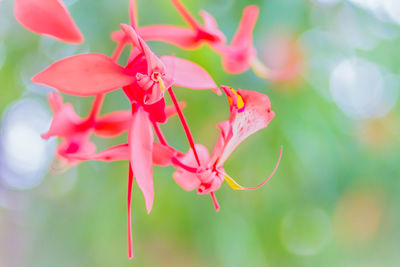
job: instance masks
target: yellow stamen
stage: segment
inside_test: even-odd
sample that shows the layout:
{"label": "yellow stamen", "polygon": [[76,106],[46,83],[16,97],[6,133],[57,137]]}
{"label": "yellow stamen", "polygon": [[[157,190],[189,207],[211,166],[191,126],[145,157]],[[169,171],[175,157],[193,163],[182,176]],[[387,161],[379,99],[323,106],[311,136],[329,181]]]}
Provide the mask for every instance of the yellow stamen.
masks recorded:
{"label": "yellow stamen", "polygon": [[[231,88],[230,89],[237,97],[237,107],[239,110],[244,108],[245,105],[242,97],[237,93],[235,89]],[[233,101],[231,97],[228,96],[228,102],[231,107],[233,105]]]}
{"label": "yellow stamen", "polygon": [[224,174],[224,177],[227,183],[232,189],[237,190],[243,190],[246,188],[244,188],[235,181],[229,176],[226,174]]}
{"label": "yellow stamen", "polygon": [[161,77],[161,76],[160,74],[157,78],[157,82],[158,81],[161,92],[164,92],[166,89],[165,85]]}

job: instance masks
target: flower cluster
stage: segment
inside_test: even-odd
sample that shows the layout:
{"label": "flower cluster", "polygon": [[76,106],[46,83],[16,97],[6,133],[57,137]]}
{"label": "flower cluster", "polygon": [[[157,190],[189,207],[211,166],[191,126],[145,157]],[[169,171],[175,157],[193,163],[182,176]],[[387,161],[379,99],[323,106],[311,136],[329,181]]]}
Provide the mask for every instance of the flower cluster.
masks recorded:
{"label": "flower cluster", "polygon": [[[95,100],[87,117],[83,118],[79,117],[70,103],[64,103],[60,94],[54,92],[49,95],[49,103],[54,114],[50,128],[43,138],[58,137],[62,140],[57,149],[57,158],[71,165],[88,160],[112,161],[121,160],[129,160],[127,205],[128,220],[129,257],[132,257],[131,222],[131,192],[134,179],[143,194],[147,211],[151,212],[154,198],[152,165],[173,166],[176,170],[173,176],[177,184],[186,190],[197,190],[197,194],[210,194],[216,209],[220,209],[215,194],[225,180],[234,190],[247,190],[257,188],[266,182],[277,168],[282,153],[282,149],[276,166],[271,175],[259,186],[251,188],[242,187],[224,170],[224,163],[239,144],[249,136],[259,130],[265,128],[274,117],[269,98],[260,92],[232,88],[227,86],[217,86],[210,74],[200,66],[190,61],[173,56],[158,56],[151,50],[146,41],[159,41],[173,44],[183,49],[193,49],[203,44],[211,46],[221,56],[224,69],[230,73],[241,73],[253,66],[262,77],[270,75],[257,58],[252,39],[253,31],[258,15],[258,8],[250,5],[244,9],[242,18],[233,40],[228,44],[225,36],[219,29],[215,19],[204,11],[200,13],[203,19],[203,23],[198,22],[178,0],[170,0],[190,27],[182,27],[171,25],[151,25],[139,27],[137,21],[135,1],[131,0],[129,9],[130,15],[130,24],[121,24],[121,30],[113,32],[110,37],[118,44],[112,57],[96,53],[81,54],[65,58],[56,62],[32,78],[33,82],[51,87],[59,92],[76,96],[94,96]],[[221,90],[227,96],[230,112],[229,119],[218,124],[220,133],[211,155],[203,145],[195,144],[182,110],[185,106],[185,102],[178,102],[174,93],[175,86],[198,90],[210,89],[220,96]],[[73,43],[83,42],[83,38],[64,5],[58,0],[15,0],[15,15],[21,24],[34,32],[51,36],[63,41]],[[169,145],[159,126],[175,114],[179,117],[188,140],[190,151],[184,153]],[[131,106],[130,110],[116,111],[99,117],[104,98],[108,92],[122,89]],[[92,134],[109,139],[128,131],[127,143],[115,146],[96,153],[96,145],[90,141]],[[126,46],[130,48],[129,58],[124,66],[118,64],[121,53]],[[166,106],[165,99],[166,92],[170,97],[174,106]]]}

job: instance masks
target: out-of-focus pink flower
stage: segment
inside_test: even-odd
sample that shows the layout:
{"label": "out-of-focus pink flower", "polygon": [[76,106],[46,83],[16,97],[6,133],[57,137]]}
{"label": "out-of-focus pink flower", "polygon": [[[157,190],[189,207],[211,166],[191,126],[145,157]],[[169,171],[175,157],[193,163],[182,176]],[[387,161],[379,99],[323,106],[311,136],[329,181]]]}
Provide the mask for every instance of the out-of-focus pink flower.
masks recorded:
{"label": "out-of-focus pink flower", "polygon": [[[271,80],[278,82],[291,82],[297,80],[304,68],[303,59],[304,55],[298,43],[292,35],[278,31],[280,32],[271,33],[265,41],[263,46],[261,47],[260,56],[262,58],[269,70],[269,76]],[[262,73],[259,75],[266,75]]]}
{"label": "out-of-focus pink flower", "polygon": [[[241,73],[249,69],[252,61],[256,59],[256,51],[253,45],[253,31],[258,17],[259,11],[258,7],[253,5],[246,7],[243,11],[243,15],[236,33],[230,44],[226,44],[226,37],[219,29],[215,18],[205,11],[199,12],[203,19],[203,24],[199,23],[189,12],[179,0],[170,0],[184,19],[189,24],[190,28],[171,25],[151,25],[139,27],[138,31],[144,40],[149,41],[160,41],[170,43],[184,49],[194,49],[203,44],[208,44],[218,53],[222,56],[222,61],[224,69],[229,73]],[[118,41],[124,40],[125,36],[120,30],[119,32],[114,32],[112,36],[113,40]]]}
{"label": "out-of-focus pink flower", "polygon": [[15,0],[14,12],[15,16],[19,23],[31,31],[36,33],[50,36],[64,42],[77,44],[83,42],[83,36],[76,25],[64,4],[59,0]]}
{"label": "out-of-focus pink flower", "polygon": [[281,155],[273,172],[263,183],[256,187],[248,188],[241,186],[228,175],[223,168],[223,164],[238,145],[249,136],[259,130],[265,128],[274,117],[274,113],[271,109],[269,98],[265,95],[254,91],[249,91],[240,89],[236,91],[229,87],[221,87],[227,95],[231,112],[229,120],[219,123],[218,127],[221,131],[216,145],[211,155],[205,147],[201,145],[196,145],[196,150],[200,160],[200,167],[197,167],[195,157],[192,149],[186,154],[182,156],[178,156],[178,160],[172,158],[172,161],[177,170],[173,175],[174,179],[180,186],[186,190],[190,190],[197,189],[198,194],[206,194],[216,191],[221,185],[224,180],[234,189],[239,190],[246,190],[258,188],[266,182],[272,175],[275,171],[279,163]]}
{"label": "out-of-focus pink flower", "polygon": [[[59,137],[62,141],[57,149],[57,156],[61,161],[65,162],[69,165],[73,165],[78,164],[82,157],[86,158],[95,157],[96,146],[89,140],[92,134],[102,137],[108,138],[115,137],[125,132],[129,129],[132,115],[132,111],[116,111],[97,118],[96,111],[101,103],[94,103],[90,112],[86,118],[82,118],[77,115],[73,107],[70,103],[63,103],[61,95],[54,93],[50,93],[48,97],[49,103],[54,115],[49,130],[41,136],[46,139],[53,137]],[[176,110],[174,106],[165,107],[165,116],[164,121],[176,114]],[[185,108],[185,102],[179,102],[181,108]]]}

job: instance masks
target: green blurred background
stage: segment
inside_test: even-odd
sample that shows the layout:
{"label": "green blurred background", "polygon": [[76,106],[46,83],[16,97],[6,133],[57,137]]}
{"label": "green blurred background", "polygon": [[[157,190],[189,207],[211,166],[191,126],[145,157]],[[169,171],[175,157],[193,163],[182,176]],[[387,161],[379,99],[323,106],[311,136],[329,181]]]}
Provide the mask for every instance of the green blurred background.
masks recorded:
{"label": "green blurred background", "polygon": [[[133,202],[134,260],[127,260],[126,208],[127,162],[87,162],[68,169],[61,168],[54,159],[56,140],[42,141],[39,135],[47,130],[51,115],[45,96],[51,89],[31,84],[30,77],[54,61],[76,53],[93,52],[111,54],[115,45],[109,38],[110,33],[128,20],[128,0],[66,1],[69,10],[85,37],[85,43],[76,47],[32,34],[20,26],[12,16],[12,0],[0,2],[0,114],[2,118],[0,134],[0,266],[7,266],[349,266],[400,266],[400,151],[399,75],[400,3],[396,0],[251,0],[247,1],[219,0],[183,1],[195,15],[202,8],[215,16],[221,29],[229,39],[234,35],[243,7],[253,3],[260,7],[260,17],[255,30],[254,42],[260,58],[271,68],[284,68],[294,57],[296,65],[289,80],[269,82],[256,77],[251,71],[236,76],[224,74],[219,57],[208,46],[192,51],[182,51],[170,45],[153,42],[149,44],[158,55],[175,55],[193,60],[207,69],[219,84],[262,92],[270,97],[276,116],[268,127],[244,142],[232,155],[225,165],[225,170],[244,185],[256,185],[272,171],[278,156],[280,145],[284,147],[282,160],[276,175],[260,190],[243,192],[233,191],[225,183],[216,194],[222,209],[216,213],[209,197],[182,190],[172,179],[173,167],[154,168],[156,198],[153,211],[147,216],[141,192],[135,186]],[[177,97],[188,104],[184,111],[197,143],[202,143],[211,150],[217,139],[218,132],[215,125],[229,116],[225,97],[219,97],[211,92],[200,92],[176,88]],[[139,25],[161,23],[185,25],[168,0],[138,0]],[[185,152],[189,147],[177,118],[173,118],[163,127],[169,142]],[[120,91],[108,94],[102,114],[130,107]],[[88,113],[92,99],[66,96],[82,117]],[[115,140],[94,139],[100,149],[127,141],[125,134]]]}

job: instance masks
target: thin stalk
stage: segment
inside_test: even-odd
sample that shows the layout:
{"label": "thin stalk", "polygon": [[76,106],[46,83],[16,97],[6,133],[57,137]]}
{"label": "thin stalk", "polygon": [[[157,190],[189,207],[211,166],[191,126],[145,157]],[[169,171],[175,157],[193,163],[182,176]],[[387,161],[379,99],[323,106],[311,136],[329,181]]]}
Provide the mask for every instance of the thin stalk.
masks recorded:
{"label": "thin stalk", "polygon": [[129,161],[129,176],[128,183],[127,202],[127,216],[128,216],[127,220],[128,234],[128,256],[129,258],[133,258],[133,253],[132,236],[132,232],[131,213],[131,204],[132,194],[133,174],[132,169]]}
{"label": "thin stalk", "polygon": [[177,111],[178,115],[183,127],[188,140],[190,146],[193,151],[194,154],[197,162],[200,167],[200,162],[195,145],[193,138],[186,120],[179,105],[175,95],[171,87],[168,89],[168,93],[169,93],[175,107]]}
{"label": "thin stalk", "polygon": [[189,12],[185,7],[180,0],[171,0],[172,3],[178,11],[182,16],[187,23],[195,29],[199,29],[200,28],[199,24]]}
{"label": "thin stalk", "polygon": [[[195,147],[193,138],[186,120],[179,105],[175,95],[171,87],[168,89],[168,93],[169,93],[174,105],[176,109],[180,120],[183,126],[188,140],[191,148],[195,156],[197,162],[200,167],[200,162],[197,151]],[[210,194],[214,205],[217,211],[218,211],[220,207],[213,191]]]}
{"label": "thin stalk", "polygon": [[164,146],[169,146],[159,126],[157,123],[158,122],[152,121],[153,127],[158,138],[161,144],[166,145]]}

